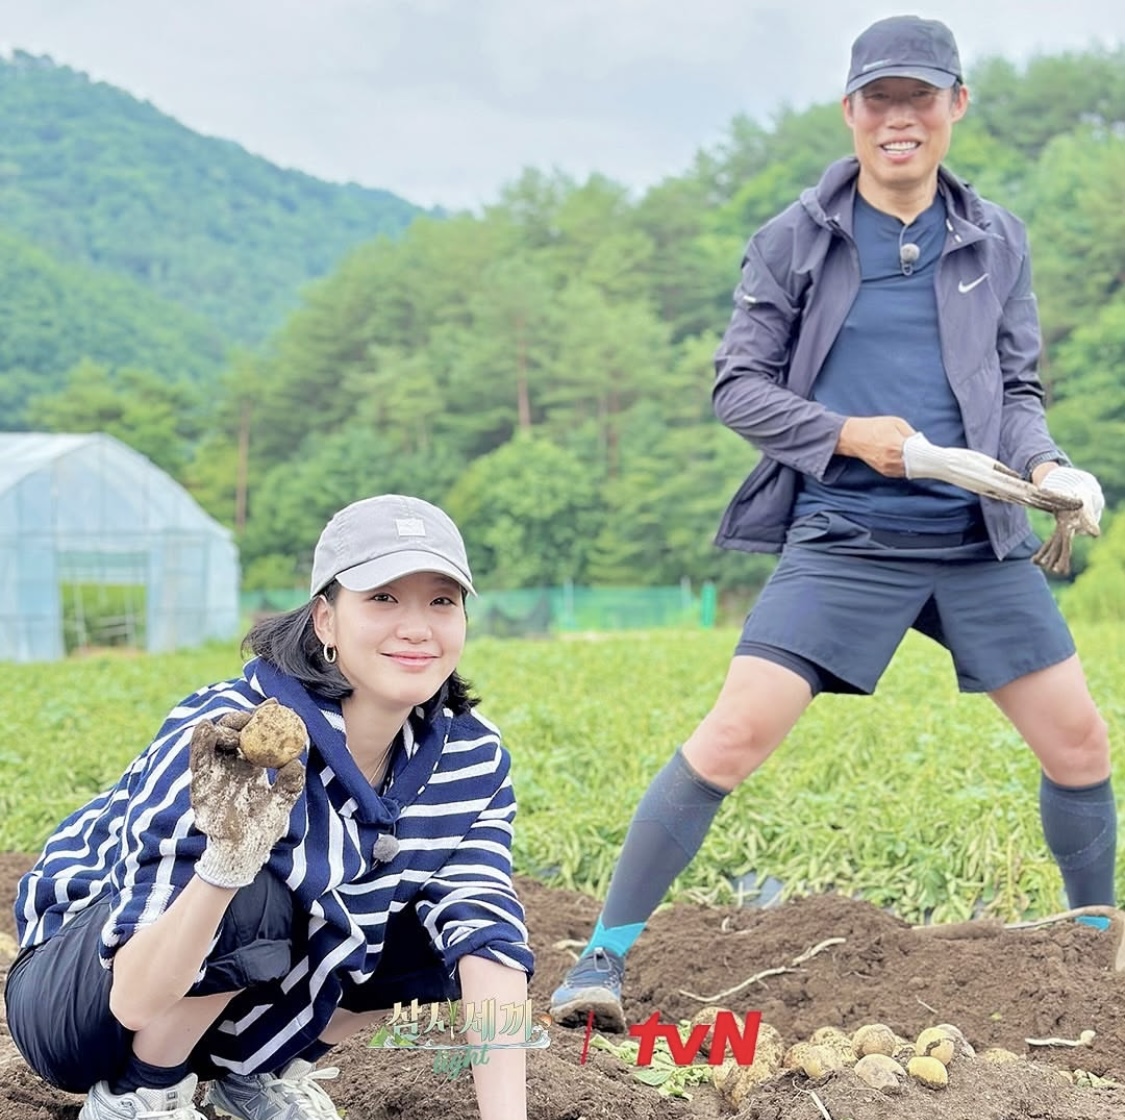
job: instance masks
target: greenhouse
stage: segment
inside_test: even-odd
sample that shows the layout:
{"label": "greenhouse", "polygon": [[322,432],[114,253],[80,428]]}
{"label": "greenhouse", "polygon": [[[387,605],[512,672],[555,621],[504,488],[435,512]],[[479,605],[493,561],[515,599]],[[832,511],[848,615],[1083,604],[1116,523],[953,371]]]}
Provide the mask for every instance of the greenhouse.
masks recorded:
{"label": "greenhouse", "polygon": [[156,653],[234,636],[238,627],[239,558],[231,533],[203,511],[183,488],[141,454],[105,434],[0,433],[0,661],[54,661],[75,648],[124,644]]}

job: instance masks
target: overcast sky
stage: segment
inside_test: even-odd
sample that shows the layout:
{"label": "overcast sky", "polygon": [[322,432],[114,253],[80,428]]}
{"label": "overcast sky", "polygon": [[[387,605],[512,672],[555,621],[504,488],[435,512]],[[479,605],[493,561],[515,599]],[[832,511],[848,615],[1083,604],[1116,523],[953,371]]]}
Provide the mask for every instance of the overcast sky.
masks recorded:
{"label": "overcast sky", "polygon": [[718,143],[730,119],[741,110],[765,123],[784,104],[799,108],[837,96],[845,77],[851,40],[872,20],[904,11],[943,19],[954,29],[970,76],[974,59],[996,53],[1020,62],[1032,54],[1125,42],[1125,4],[1120,0],[947,0],[939,9],[891,6],[866,0],[35,0],[0,0],[0,43],[54,58],[148,100],[196,131],[231,139],[275,162],[327,179],[387,188],[419,204],[474,208],[489,201],[525,167],[557,168],[579,178],[596,170],[639,190],[687,167],[697,149]]}

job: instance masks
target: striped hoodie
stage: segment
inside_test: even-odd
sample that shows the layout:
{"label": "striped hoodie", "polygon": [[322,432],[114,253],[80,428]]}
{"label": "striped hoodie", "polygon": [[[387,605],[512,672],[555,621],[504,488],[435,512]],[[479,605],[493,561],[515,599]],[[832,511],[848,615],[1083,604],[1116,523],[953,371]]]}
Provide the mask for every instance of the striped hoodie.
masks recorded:
{"label": "striped hoodie", "polygon": [[[255,1005],[252,988],[227,1006],[229,1016],[205,1037],[213,1065],[241,1073],[280,1068],[319,1035],[338,1004],[345,979],[361,984],[371,977],[380,958],[387,916],[412,905],[451,976],[460,958],[473,953],[530,973],[534,967],[522,910],[511,881],[511,845],[516,805],[509,777],[510,759],[495,728],[474,713],[455,716],[446,708],[415,709],[395,747],[389,780],[381,796],[368,784],[347,750],[339,704],[311,694],[270,664],[254,658],[241,677],[201,689],[172,710],[154,740],[113,787],[70,815],[49,839],[38,862],[20,882],[15,915],[21,947],[45,942],[95,899],[114,903],[102,932],[101,964],[109,969],[114,953],[137,929],[155,920],[189,881],[207,840],[195,827],[190,801],[189,745],[197,722],[252,708],[271,695],[298,710],[310,734],[305,789],[291,813],[288,832],[273,849],[267,866],[295,894],[295,916],[309,915],[304,956],[294,960],[274,1002]],[[373,855],[377,840],[389,832],[398,840],[398,852],[384,863]]]}

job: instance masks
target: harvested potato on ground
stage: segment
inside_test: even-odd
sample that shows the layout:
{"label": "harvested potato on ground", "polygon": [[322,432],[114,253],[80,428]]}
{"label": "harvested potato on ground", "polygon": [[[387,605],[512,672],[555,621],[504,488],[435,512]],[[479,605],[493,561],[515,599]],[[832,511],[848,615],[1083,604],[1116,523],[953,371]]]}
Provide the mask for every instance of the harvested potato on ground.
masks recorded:
{"label": "harvested potato on ground", "polygon": [[800,1069],[807,1053],[814,1044],[808,1041],[799,1041],[788,1048],[783,1055],[782,1068],[792,1070]]}
{"label": "harvested potato on ground", "polygon": [[755,1051],[754,1063],[743,1069],[754,1070],[760,1067],[769,1071],[765,1079],[777,1072],[780,1068],[782,1059],[785,1049],[783,1038],[776,1028],[766,1023],[761,1023],[759,1029]]}
{"label": "harvested potato on ground", "polygon": [[934,1089],[945,1088],[948,1084],[948,1073],[945,1066],[936,1058],[921,1056],[916,1056],[910,1060],[907,1069],[909,1075],[927,1087]]}
{"label": "harvested potato on ground", "polygon": [[855,1074],[869,1086],[885,1094],[895,1094],[900,1092],[907,1077],[906,1070],[897,1062],[883,1054],[873,1053],[859,1059],[854,1068]]}
{"label": "harvested potato on ground", "polygon": [[994,1064],[1001,1064],[1009,1062],[1013,1062],[1021,1060],[1019,1055],[1009,1050],[997,1047],[993,1047],[985,1050],[979,1054],[980,1060]]}
{"label": "harvested potato on ground", "polygon": [[745,1067],[741,1066],[732,1059],[727,1059],[715,1068],[712,1078],[712,1082],[716,1089],[724,1096],[729,1098],[741,1072]]}
{"label": "harvested potato on ground", "polygon": [[918,1056],[931,1057],[935,1058],[947,1067],[955,1056],[956,1048],[956,1043],[953,1037],[940,1027],[931,1027],[924,1030],[920,1033],[915,1043],[915,1051]]}
{"label": "harvested potato on ground", "polygon": [[277,699],[271,697],[258,706],[239,734],[239,745],[243,755],[247,760],[259,766],[278,769],[299,756],[308,744],[308,734],[304,722],[295,711],[278,703]]}
{"label": "harvested potato on ground", "polygon": [[956,1057],[972,1058],[976,1056],[976,1052],[962,1031],[956,1025],[945,1023],[937,1025],[935,1029],[946,1032],[954,1041]]}
{"label": "harvested potato on ground", "polygon": [[881,1023],[863,1025],[855,1031],[851,1039],[851,1043],[856,1056],[861,1058],[869,1054],[882,1054],[888,1056],[892,1056],[897,1048],[897,1039],[890,1027]]}
{"label": "harvested potato on ground", "polygon": [[[689,1030],[699,1025],[714,1026],[721,1011],[731,1016],[735,1027],[740,1035],[744,1033],[745,1025],[743,1017],[729,1010],[712,1006],[708,1006],[699,1010],[689,1021]],[[712,1040],[712,1034],[708,1033],[700,1047],[700,1053],[709,1057]]]}
{"label": "harvested potato on ground", "polygon": [[802,1070],[811,1080],[818,1081],[826,1077],[831,1073],[844,1068],[844,1064],[838,1053],[828,1046],[823,1044],[809,1044],[807,1049],[800,1052],[798,1068]]}
{"label": "harvested potato on ground", "polygon": [[809,1043],[826,1046],[836,1054],[845,1066],[853,1066],[858,1058],[852,1046],[851,1037],[839,1028],[829,1026],[819,1028],[810,1036]]}
{"label": "harvested potato on ground", "polygon": [[779,1072],[784,1049],[782,1037],[776,1028],[762,1022],[760,1026],[753,1064],[742,1067],[730,1062],[734,1069],[728,1070],[725,1062],[714,1079],[716,1086],[737,1109],[755,1087],[770,1079]]}
{"label": "harvested potato on ground", "polygon": [[738,1073],[727,1093],[728,1099],[736,1109],[740,1108],[745,1101],[757,1087],[763,1084],[779,1072],[779,1068],[775,1063],[760,1064],[757,1059],[753,1065],[738,1067]]}

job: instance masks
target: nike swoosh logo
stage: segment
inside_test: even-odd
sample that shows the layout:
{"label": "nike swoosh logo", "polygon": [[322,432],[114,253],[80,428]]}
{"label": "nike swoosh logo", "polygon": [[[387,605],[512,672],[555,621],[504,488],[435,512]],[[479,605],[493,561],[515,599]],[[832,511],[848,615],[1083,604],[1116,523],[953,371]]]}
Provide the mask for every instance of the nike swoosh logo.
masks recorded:
{"label": "nike swoosh logo", "polygon": [[989,277],[989,273],[985,273],[973,281],[967,284],[959,281],[958,288],[959,293],[965,294],[971,291]]}

